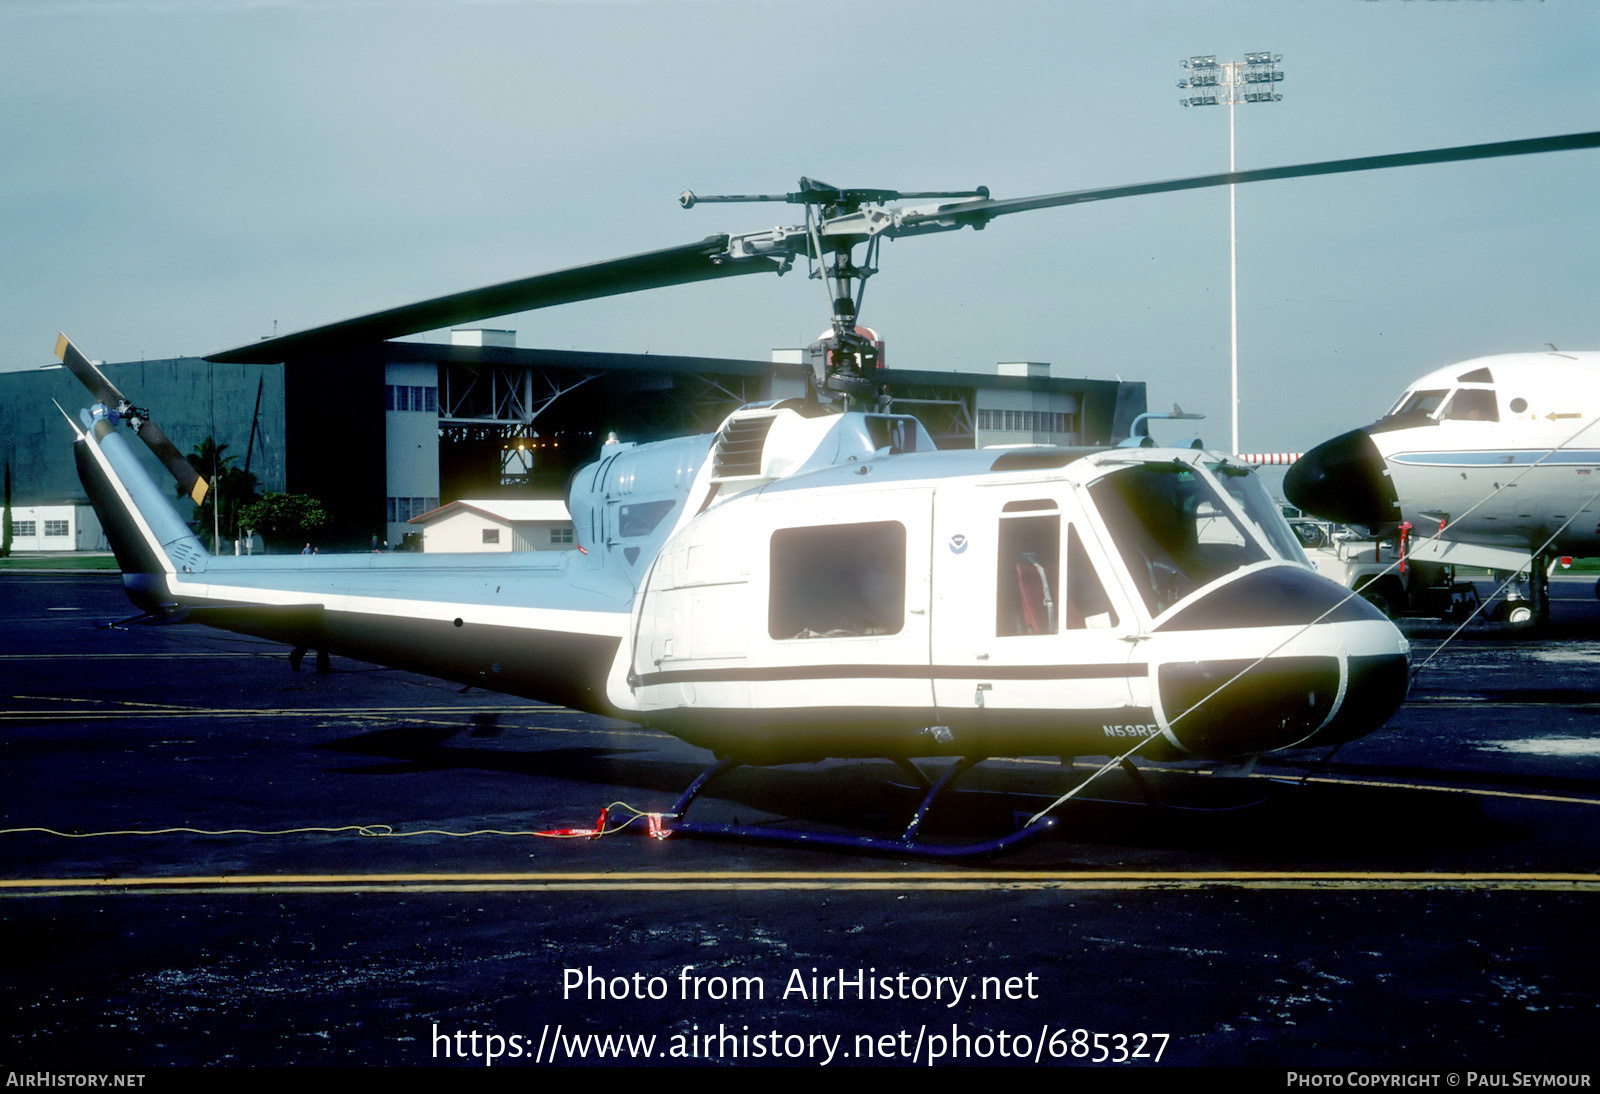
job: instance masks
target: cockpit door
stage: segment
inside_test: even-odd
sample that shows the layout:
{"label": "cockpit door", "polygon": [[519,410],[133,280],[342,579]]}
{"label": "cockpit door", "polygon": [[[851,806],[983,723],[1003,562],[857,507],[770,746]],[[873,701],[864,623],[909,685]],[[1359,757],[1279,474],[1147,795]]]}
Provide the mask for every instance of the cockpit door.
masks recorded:
{"label": "cockpit door", "polygon": [[934,504],[932,657],[935,697],[942,719],[997,731],[1060,724],[1062,712],[1075,712],[1068,721],[1092,721],[1101,715],[1114,720],[1130,705],[1131,620],[1126,601],[1108,583],[1109,571],[1068,486],[1058,483],[1031,483],[937,491]]}

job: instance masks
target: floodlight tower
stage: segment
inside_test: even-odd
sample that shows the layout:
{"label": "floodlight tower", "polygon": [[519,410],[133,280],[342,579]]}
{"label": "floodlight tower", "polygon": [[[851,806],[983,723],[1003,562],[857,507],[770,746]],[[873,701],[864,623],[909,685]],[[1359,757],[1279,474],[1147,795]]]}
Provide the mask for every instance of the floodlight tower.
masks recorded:
{"label": "floodlight tower", "polygon": [[[1281,54],[1255,52],[1246,54],[1243,61],[1218,62],[1214,55],[1194,56],[1178,62],[1189,74],[1177,84],[1190,93],[1179,101],[1183,107],[1227,105],[1229,119],[1229,173],[1235,172],[1235,143],[1234,108],[1237,103],[1273,102],[1282,100],[1275,87],[1285,76],[1280,68]],[[1236,186],[1230,183],[1230,305],[1232,452],[1239,452],[1239,401],[1237,315]]]}

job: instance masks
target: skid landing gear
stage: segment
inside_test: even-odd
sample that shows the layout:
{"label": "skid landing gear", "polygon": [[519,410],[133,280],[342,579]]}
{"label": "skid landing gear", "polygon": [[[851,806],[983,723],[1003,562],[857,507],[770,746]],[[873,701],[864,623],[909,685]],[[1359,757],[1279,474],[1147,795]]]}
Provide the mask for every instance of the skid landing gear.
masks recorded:
{"label": "skid landing gear", "polygon": [[667,826],[671,834],[759,843],[845,850],[860,853],[956,860],[992,858],[1025,847],[1047,834],[1055,825],[1054,818],[1045,817],[997,839],[964,844],[938,844],[921,841],[917,834],[939,795],[981,762],[985,757],[967,757],[952,765],[931,783],[925,774],[907,759],[893,761],[927,790],[905,828],[897,838],[836,833],[753,825],[698,822],[684,819],[689,806],[713,780],[745,764],[734,757],[725,757],[701,773],[688,787],[667,816]]}
{"label": "skid landing gear", "polygon": [[[324,650],[319,649],[315,651],[315,675],[327,675],[331,673],[331,667],[328,653]],[[307,646],[298,646],[290,651],[289,660],[292,671],[298,673],[304,657],[309,650]]]}

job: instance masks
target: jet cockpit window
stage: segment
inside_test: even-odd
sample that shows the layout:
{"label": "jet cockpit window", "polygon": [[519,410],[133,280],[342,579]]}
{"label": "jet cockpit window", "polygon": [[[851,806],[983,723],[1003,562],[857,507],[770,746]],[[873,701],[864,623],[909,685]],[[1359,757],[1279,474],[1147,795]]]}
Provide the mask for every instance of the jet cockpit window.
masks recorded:
{"label": "jet cockpit window", "polygon": [[1408,394],[1391,412],[1391,416],[1433,416],[1449,394],[1448,390],[1442,389],[1417,390]]}
{"label": "jet cockpit window", "polygon": [[1499,420],[1497,402],[1494,390],[1482,388],[1463,388],[1456,391],[1440,416],[1441,420],[1495,421]]}
{"label": "jet cockpit window", "polygon": [[1198,588],[1238,568],[1268,559],[1268,554],[1243,527],[1206,478],[1189,465],[1171,464],[1142,464],[1119,470],[1091,485],[1089,493],[1101,515],[1134,584],[1152,615],[1158,615]]}
{"label": "jet cockpit window", "polygon": [[769,635],[778,640],[897,635],[904,626],[906,575],[906,528],[899,522],[878,522],[783,529],[773,533],[770,549],[771,579],[769,606]]}

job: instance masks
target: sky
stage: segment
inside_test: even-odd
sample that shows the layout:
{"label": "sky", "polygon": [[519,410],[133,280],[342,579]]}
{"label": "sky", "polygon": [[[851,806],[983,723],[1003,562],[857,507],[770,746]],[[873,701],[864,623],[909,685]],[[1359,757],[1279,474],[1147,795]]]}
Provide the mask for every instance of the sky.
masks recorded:
{"label": "sky", "polygon": [[[1240,169],[1600,129],[1600,4],[1455,0],[1326,3],[815,0],[7,0],[0,14],[0,370],[47,365],[58,329],[107,362],[199,354],[447,292],[794,220],[793,206],[677,205],[678,193],[785,192],[803,175],[840,185],[914,190],[989,187],[998,198],[1224,171],[1228,161],[1227,110],[1180,108],[1180,57],[1282,53],[1282,101],[1236,109]],[[1377,417],[1415,376],[1456,360],[1523,350],[1600,348],[1600,150],[1239,187],[1238,219],[1242,449],[1294,451]],[[1228,439],[1228,206],[1222,189],[1019,214],[973,230],[886,242],[862,309],[898,367],[985,372],[1001,361],[1049,361],[1054,375],[1145,380],[1151,407],[1206,412],[1200,435],[1219,446]],[[523,346],[753,358],[810,341],[829,321],[822,285],[794,274],[685,286],[497,319]]]}

